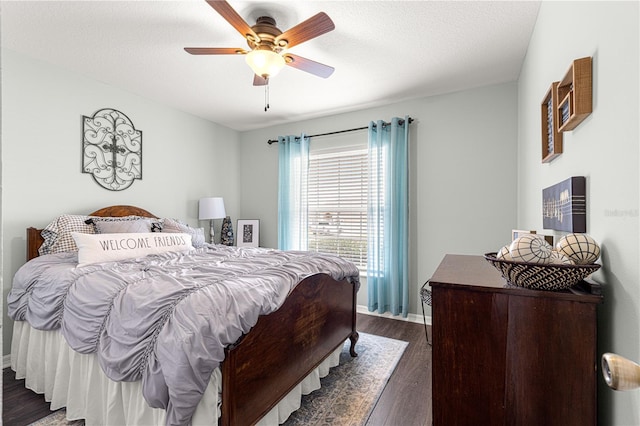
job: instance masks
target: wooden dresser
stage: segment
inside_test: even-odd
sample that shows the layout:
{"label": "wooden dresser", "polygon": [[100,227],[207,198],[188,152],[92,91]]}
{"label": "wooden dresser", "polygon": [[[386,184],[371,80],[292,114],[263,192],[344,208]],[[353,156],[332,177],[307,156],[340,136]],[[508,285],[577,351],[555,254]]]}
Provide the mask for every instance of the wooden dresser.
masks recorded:
{"label": "wooden dresser", "polygon": [[521,425],[544,426],[597,425],[597,390],[596,313],[598,304],[603,301],[597,286],[589,286],[590,291],[539,291],[508,286],[498,271],[481,256],[446,255],[430,280],[432,291],[433,353],[433,422],[434,426],[479,425]]}

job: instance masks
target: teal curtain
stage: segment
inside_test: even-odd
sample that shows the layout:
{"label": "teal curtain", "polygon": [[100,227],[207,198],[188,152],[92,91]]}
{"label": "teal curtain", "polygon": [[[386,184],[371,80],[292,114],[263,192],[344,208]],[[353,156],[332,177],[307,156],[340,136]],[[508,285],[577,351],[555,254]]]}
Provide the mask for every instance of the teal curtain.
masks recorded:
{"label": "teal curtain", "polygon": [[368,225],[368,263],[367,268],[368,310],[380,313],[389,312],[394,315],[408,316],[409,291],[408,286],[408,139],[409,118],[393,118],[390,123],[379,121],[370,123],[368,132],[369,154]]}
{"label": "teal curtain", "polygon": [[309,138],[303,134],[299,136],[278,136],[279,156],[279,179],[278,202],[278,247],[282,250],[307,250],[307,180],[309,156]]}

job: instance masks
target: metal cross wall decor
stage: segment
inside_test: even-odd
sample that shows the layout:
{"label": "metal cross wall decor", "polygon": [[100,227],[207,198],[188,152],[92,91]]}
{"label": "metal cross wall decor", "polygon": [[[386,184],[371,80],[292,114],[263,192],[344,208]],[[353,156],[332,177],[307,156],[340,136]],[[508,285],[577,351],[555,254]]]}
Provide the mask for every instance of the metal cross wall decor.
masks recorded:
{"label": "metal cross wall decor", "polygon": [[119,191],[129,188],[135,179],[142,179],[142,131],[136,130],[130,119],[123,113],[114,109],[106,108],[98,111],[91,117],[83,116],[83,159],[82,172],[91,174],[96,182],[104,188],[113,191]]}

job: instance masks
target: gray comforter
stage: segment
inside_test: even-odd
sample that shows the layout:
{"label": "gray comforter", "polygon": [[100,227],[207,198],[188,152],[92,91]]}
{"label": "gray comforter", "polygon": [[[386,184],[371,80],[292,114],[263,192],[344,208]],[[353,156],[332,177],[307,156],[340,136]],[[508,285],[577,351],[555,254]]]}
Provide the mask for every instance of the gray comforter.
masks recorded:
{"label": "gray comforter", "polygon": [[214,370],[224,358],[224,348],[249,331],[256,323],[260,315],[268,314],[278,309],[294,286],[307,276],[323,272],[338,280],[349,278],[357,285],[359,272],[353,264],[334,256],[324,254],[208,245],[187,254],[169,253],[125,261],[96,264],[77,268],[77,253],[66,253],[41,256],[28,262],[16,273],[11,291],[7,299],[9,316],[15,320],[26,321],[35,328],[45,330],[60,329],[71,348],[82,353],[95,353],[105,374],[116,382],[142,380],[144,397],[150,406],[167,409],[166,424],[188,424]]}

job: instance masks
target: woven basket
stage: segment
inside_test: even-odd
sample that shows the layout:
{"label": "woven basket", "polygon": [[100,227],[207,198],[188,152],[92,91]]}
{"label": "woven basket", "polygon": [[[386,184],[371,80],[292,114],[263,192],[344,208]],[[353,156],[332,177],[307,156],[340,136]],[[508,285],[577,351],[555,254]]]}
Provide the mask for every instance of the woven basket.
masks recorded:
{"label": "woven basket", "polygon": [[496,258],[496,253],[488,253],[484,255],[486,260],[499,270],[508,283],[515,286],[539,290],[563,290],[572,287],[585,278],[599,269],[601,265],[596,264],[582,265],[542,264],[509,261]]}

